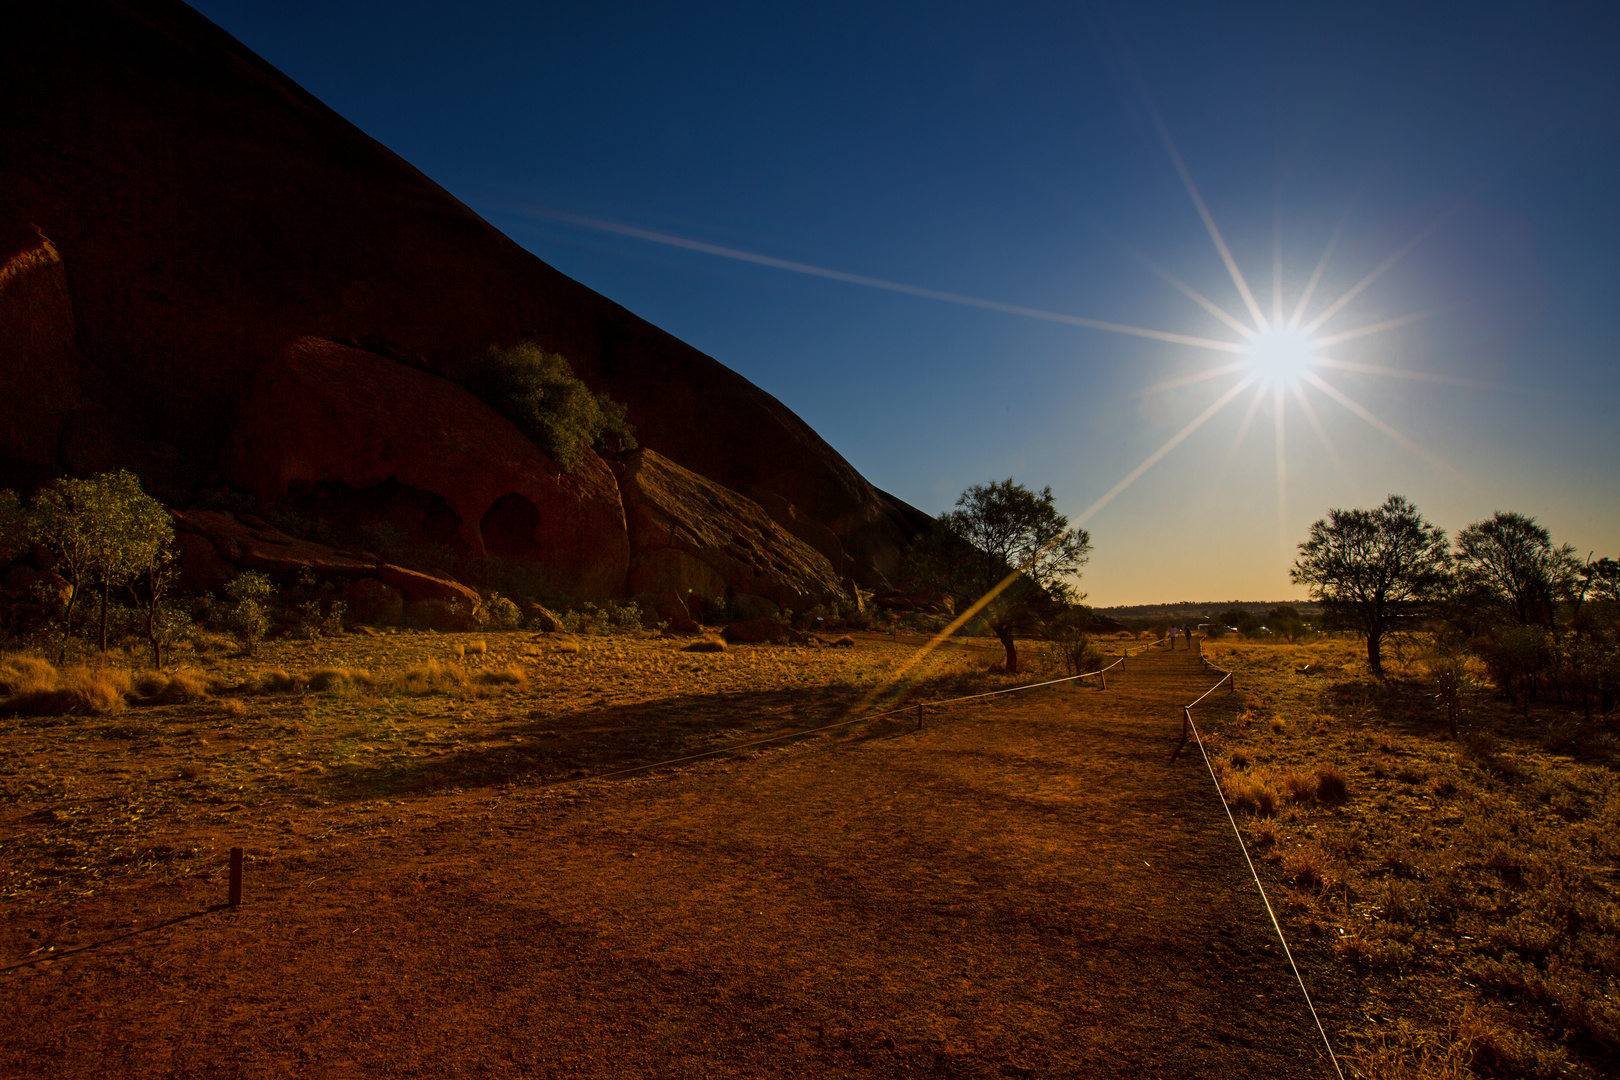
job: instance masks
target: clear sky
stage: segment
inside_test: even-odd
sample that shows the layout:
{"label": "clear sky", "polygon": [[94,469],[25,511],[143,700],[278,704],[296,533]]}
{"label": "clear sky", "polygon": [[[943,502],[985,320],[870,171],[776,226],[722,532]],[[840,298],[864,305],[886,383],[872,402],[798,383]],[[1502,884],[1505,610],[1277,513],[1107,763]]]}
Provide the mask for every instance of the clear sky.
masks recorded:
{"label": "clear sky", "polygon": [[[1372,506],[1398,491],[1452,532],[1501,508],[1531,514],[1581,551],[1620,557],[1620,7],[1596,3],[1341,4],[812,3],[792,4],[450,3],[204,0],[199,10],[550,264],[721,360],[791,406],[874,483],[931,513],[947,509],[966,485],[1006,477],[1053,490],[1062,510],[1090,530],[1095,551],[1082,583],[1095,605],[1301,596],[1286,578],[1295,545],[1330,506]],[[1207,343],[1119,332],[1105,323]]]}

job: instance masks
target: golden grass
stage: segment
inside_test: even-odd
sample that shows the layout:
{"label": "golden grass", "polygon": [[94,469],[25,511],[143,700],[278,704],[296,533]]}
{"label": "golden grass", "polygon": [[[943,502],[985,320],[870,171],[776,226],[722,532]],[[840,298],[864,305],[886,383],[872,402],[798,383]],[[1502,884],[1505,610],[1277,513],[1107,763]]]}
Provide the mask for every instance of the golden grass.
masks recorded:
{"label": "golden grass", "polygon": [[[1242,712],[1211,715],[1204,727],[1228,738],[1218,772],[1230,806],[1251,814],[1243,832],[1268,855],[1263,863],[1297,924],[1332,937],[1332,953],[1375,993],[1393,995],[1384,1021],[1343,1032],[1355,1075],[1379,1077],[1604,1075],[1601,1063],[1620,1050],[1620,903],[1613,892],[1614,868],[1620,861],[1620,741],[1597,731],[1573,751],[1547,733],[1571,723],[1544,705],[1545,716],[1524,718],[1485,686],[1463,703],[1456,742],[1426,667],[1393,655],[1382,680],[1368,676],[1358,641],[1330,640],[1303,647],[1224,642],[1205,645],[1212,663],[1238,673]],[[1264,787],[1280,794],[1268,815]]]}
{"label": "golden grass", "polygon": [[0,715],[50,716],[55,715],[100,715],[118,711],[125,706],[125,695],[131,692],[133,684],[131,673],[119,668],[94,668],[79,666],[59,670],[42,658],[25,654],[6,656],[0,663],[0,690],[6,691],[6,696],[0,700]]}

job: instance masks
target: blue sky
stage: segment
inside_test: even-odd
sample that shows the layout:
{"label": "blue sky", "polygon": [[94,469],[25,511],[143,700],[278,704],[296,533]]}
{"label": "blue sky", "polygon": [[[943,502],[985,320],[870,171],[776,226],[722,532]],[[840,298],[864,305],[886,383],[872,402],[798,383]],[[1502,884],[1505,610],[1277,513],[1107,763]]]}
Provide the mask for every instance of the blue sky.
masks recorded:
{"label": "blue sky", "polygon": [[[1094,553],[1082,584],[1095,604],[1299,596],[1286,578],[1293,546],[1330,506],[1372,505],[1399,491],[1452,531],[1502,508],[1532,514],[1579,550],[1620,556],[1620,63],[1620,18],[1606,5],[750,4],[251,3],[221,0],[197,8],[549,263],[736,369],[790,405],[876,484],[932,513],[948,508],[965,485],[1009,476],[1053,494],[1092,534]],[[1338,364],[1280,372],[1283,451],[1279,460],[1275,391],[1265,378],[1246,386],[1116,495],[1108,494],[1253,371],[1247,367],[1147,394],[1247,356],[821,277],[714,253],[716,248],[1040,312],[1240,344],[1249,340],[1171,285],[1148,261],[1244,324],[1256,325],[1171,157],[1173,144],[1264,318],[1273,322],[1274,256],[1279,250],[1285,323],[1337,229],[1338,239],[1300,323],[1306,325],[1398,252],[1409,248],[1313,334],[1320,340],[1408,315],[1415,321],[1315,349]]]}

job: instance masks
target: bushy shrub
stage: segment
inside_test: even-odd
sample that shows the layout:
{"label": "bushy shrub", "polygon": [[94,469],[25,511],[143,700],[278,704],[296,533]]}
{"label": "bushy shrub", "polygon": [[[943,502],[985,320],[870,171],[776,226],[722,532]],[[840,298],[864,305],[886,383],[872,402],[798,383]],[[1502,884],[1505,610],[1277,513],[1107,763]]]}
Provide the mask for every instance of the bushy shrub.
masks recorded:
{"label": "bushy shrub", "polygon": [[497,592],[491,592],[481,611],[487,626],[492,629],[501,630],[509,630],[519,628],[523,622],[523,614],[516,603]]}
{"label": "bushy shrub", "polygon": [[248,571],[241,574],[226,586],[225,591],[234,602],[228,616],[229,626],[241,640],[249,655],[255,654],[258,642],[270,627],[270,611],[275,595],[275,587],[267,576],[255,571]]}
{"label": "bushy shrub", "polygon": [[515,424],[567,472],[574,472],[592,446],[610,450],[634,449],[636,443],[623,406],[604,395],[595,394],[574,375],[566,358],[546,351],[527,340],[509,348],[492,348],[475,364],[465,380],[466,387]]}

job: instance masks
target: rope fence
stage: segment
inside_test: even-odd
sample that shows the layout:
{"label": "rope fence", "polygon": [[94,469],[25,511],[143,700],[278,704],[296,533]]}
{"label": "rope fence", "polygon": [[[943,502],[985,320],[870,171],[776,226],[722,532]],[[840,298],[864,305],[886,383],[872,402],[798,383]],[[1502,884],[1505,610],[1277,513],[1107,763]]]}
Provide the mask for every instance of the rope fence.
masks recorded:
{"label": "rope fence", "polygon": [[1197,745],[1215,790],[1280,943],[1284,954],[1295,977],[1327,1053],[1330,1064],[1339,1080],[1344,1080],[1344,1074],[1274,911],[1210,760],[1203,738],[1193,719],[1192,710],[1223,685],[1228,686],[1228,693],[1235,692],[1235,676],[1233,672],[1216,668],[1200,653],[1199,658],[1202,668],[1222,675],[1217,682],[1192,702],[1182,708],[1183,725],[1181,739],[1171,757],[1173,762],[1187,741],[1190,732]]}
{"label": "rope fence", "polygon": [[1065,677],[991,691],[925,702],[920,701],[811,728],[796,729],[761,738],[677,758],[644,764],[585,777],[549,781],[547,785],[575,784],[616,778],[641,772],[681,764],[841,728],[915,710],[918,730],[922,729],[925,706],[937,708],[943,706],[1057,685],[1095,677],[1100,680],[1101,689],[1107,690],[1106,672],[1122,667],[1131,654],[1127,647],[1124,654],[1110,664],[1098,670]]}

